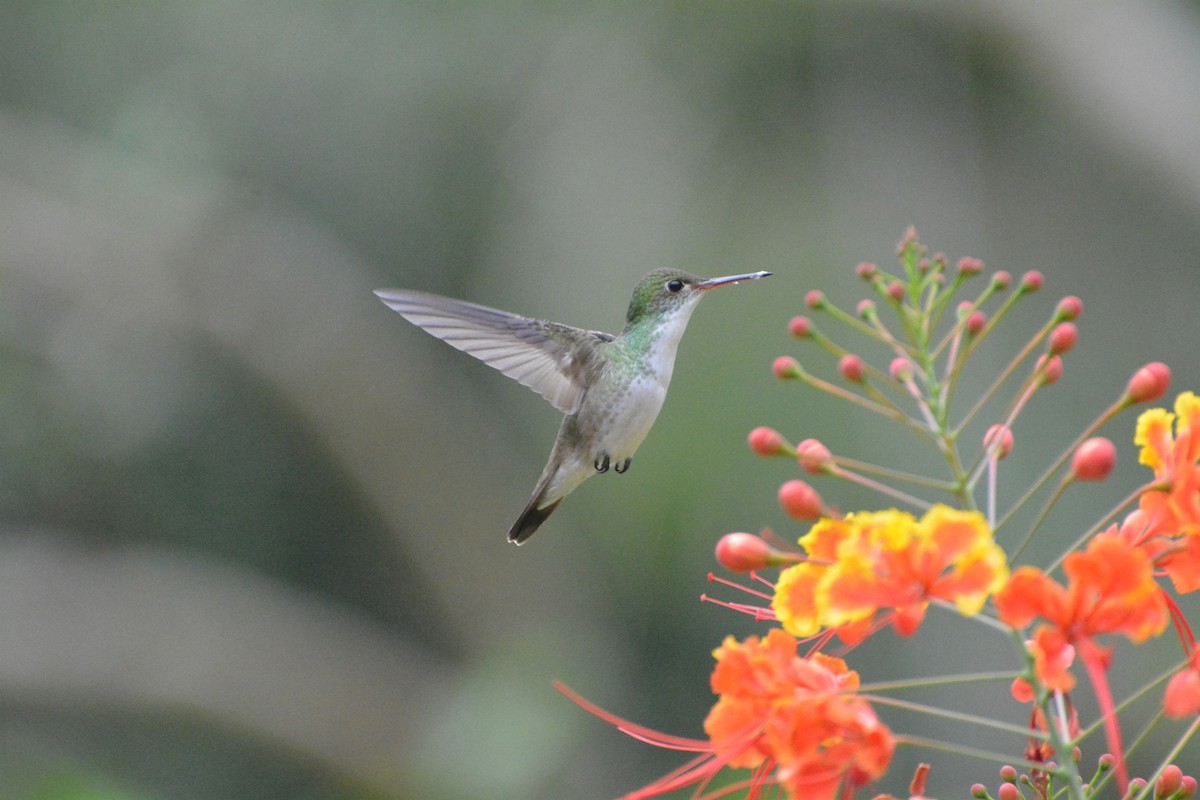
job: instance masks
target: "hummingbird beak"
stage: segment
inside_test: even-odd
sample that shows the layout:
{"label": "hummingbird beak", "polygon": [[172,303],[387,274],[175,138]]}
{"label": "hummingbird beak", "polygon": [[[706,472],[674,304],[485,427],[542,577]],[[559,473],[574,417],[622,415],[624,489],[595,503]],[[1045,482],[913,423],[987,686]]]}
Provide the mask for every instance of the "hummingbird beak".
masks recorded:
{"label": "hummingbird beak", "polygon": [[769,276],[773,273],[765,271],[737,275],[714,278],[702,281],[696,285],[703,290],[707,290],[720,286],[734,284],[741,281],[761,278]]}

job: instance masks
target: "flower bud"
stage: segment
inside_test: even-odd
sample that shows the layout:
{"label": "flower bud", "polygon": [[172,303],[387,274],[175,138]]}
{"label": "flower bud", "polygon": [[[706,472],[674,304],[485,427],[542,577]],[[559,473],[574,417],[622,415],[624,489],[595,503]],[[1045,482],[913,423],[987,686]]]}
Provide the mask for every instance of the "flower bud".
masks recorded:
{"label": "flower bud", "polygon": [[1116,765],[1116,758],[1110,753],[1103,753],[1098,760],[1098,772],[1103,773],[1110,771]]}
{"label": "flower bud", "polygon": [[1011,274],[1006,271],[1001,270],[996,272],[992,278],[992,284],[996,290],[1003,290],[1008,288],[1011,283]]}
{"label": "flower bud", "polygon": [[787,356],[779,356],[773,363],[773,372],[776,377],[782,380],[798,378],[802,375],[799,363],[794,358]]}
{"label": "flower bud", "polygon": [[1133,798],[1139,796],[1147,786],[1148,782],[1144,778],[1138,777],[1130,780],[1127,791],[1125,795],[1126,798]]}
{"label": "flower bud", "polygon": [[856,268],[856,274],[860,279],[869,280],[877,274],[877,267],[875,264],[868,262],[860,262]]}
{"label": "flower bud", "polygon": [[984,437],[983,441],[985,448],[991,449],[998,436],[1000,440],[998,445],[996,445],[995,456],[998,460],[1002,460],[1008,456],[1012,449],[1014,440],[1012,432],[1008,427],[996,424],[989,427]]}
{"label": "flower bud", "polygon": [[1056,314],[1058,319],[1065,320],[1072,320],[1076,319],[1082,314],[1083,308],[1082,300],[1075,296],[1068,296],[1060,300],[1056,308]]}
{"label": "flower bud", "polygon": [[1008,783],[1015,783],[1018,777],[1018,773],[1015,767],[1011,765],[1004,765],[1000,771],[1001,780]]}
{"label": "flower bud", "polygon": [[824,513],[824,506],[821,497],[809,484],[804,481],[796,479],[788,481],[781,485],[778,494],[779,505],[789,516],[802,521],[819,519]]}
{"label": "flower bud", "polygon": [[1057,382],[1061,377],[1063,367],[1061,358],[1056,355],[1047,356],[1043,355],[1038,359],[1036,370],[1041,376],[1041,385],[1051,385]]}
{"label": "flower bud", "polygon": [[1049,349],[1052,354],[1063,354],[1071,350],[1075,345],[1077,338],[1077,328],[1072,322],[1063,322],[1056,326],[1052,331],[1049,337]]}
{"label": "flower bud", "polygon": [[752,430],[748,437],[748,443],[752,451],[761,456],[772,456],[782,454],[786,451],[787,443],[783,436],[771,427],[761,426]]}
{"label": "flower bud", "polygon": [[765,568],[771,565],[775,552],[762,537],[753,534],[741,532],[725,534],[719,539],[715,549],[715,556],[718,563],[726,569],[736,572],[746,572]]}
{"label": "flower bud", "polygon": [[796,448],[798,461],[803,469],[810,474],[822,474],[828,472],[833,465],[831,452],[819,440],[810,438],[799,443]]}
{"label": "flower bud", "polygon": [[925,795],[926,785],[929,773],[931,769],[931,765],[927,763],[919,763],[917,767],[914,771],[913,777],[909,785],[909,792],[911,796],[917,797]]}
{"label": "flower bud", "polygon": [[1184,775],[1181,780],[1181,787],[1179,797],[1182,800],[1186,800],[1196,795],[1197,791],[1197,781],[1195,777],[1188,775]]}
{"label": "flower bud", "polygon": [[998,800],[1021,800],[1022,796],[1016,784],[1010,783],[1002,783],[998,789]]}
{"label": "flower bud", "polygon": [[984,312],[977,310],[968,315],[965,327],[969,336],[973,337],[978,335],[983,329],[987,322],[987,317]]}
{"label": "flower bud", "polygon": [[1022,276],[1021,287],[1024,291],[1031,292],[1035,292],[1041,289],[1044,284],[1044,277],[1039,271],[1028,271]]}
{"label": "flower bud", "polygon": [[1130,380],[1127,386],[1126,395],[1130,402],[1139,403],[1156,399],[1164,394],[1169,387],[1171,378],[1171,371],[1168,366],[1160,362],[1152,362],[1137,370]]}
{"label": "flower bud", "polygon": [[875,308],[875,303],[869,299],[863,299],[856,305],[856,313],[861,318],[868,318]]}
{"label": "flower bud", "polygon": [[846,380],[853,383],[862,383],[864,376],[864,366],[860,357],[852,354],[846,354],[839,360],[838,369],[840,375]]}
{"label": "flower bud", "polygon": [[1075,452],[1072,462],[1072,473],[1076,479],[1086,481],[1101,481],[1107,478],[1115,465],[1117,454],[1116,448],[1112,441],[1104,437],[1095,437],[1087,440],[1080,445]]}
{"label": "flower bud", "polygon": [[985,800],[990,796],[986,787],[980,783],[974,783],[970,789],[970,793],[973,798],[977,798],[977,800]]}
{"label": "flower bud", "polygon": [[889,368],[889,373],[892,379],[897,382],[904,382],[910,379],[913,374],[913,365],[911,361],[904,357],[897,357],[891,361]]}
{"label": "flower bud", "polygon": [[910,246],[919,246],[919,241],[917,232],[915,226],[909,225],[897,245],[896,252],[897,256],[903,256]]}
{"label": "flower bud", "polygon": [[806,316],[795,316],[789,323],[788,328],[790,335],[798,339],[807,338],[811,333],[811,321]]}
{"label": "flower bud", "polygon": [[980,259],[972,257],[964,257],[959,259],[956,268],[960,274],[973,276],[979,274],[983,268],[983,263]]}
{"label": "flower bud", "polygon": [[897,281],[891,281],[887,287],[887,294],[893,301],[898,302],[902,301],[905,295],[905,288],[903,284]]}
{"label": "flower bud", "polygon": [[1181,788],[1183,776],[1182,770],[1174,764],[1170,764],[1163,768],[1156,781],[1154,796],[1157,799],[1163,799],[1171,797]]}
{"label": "flower bud", "polygon": [[810,308],[816,310],[823,308],[826,301],[825,295],[820,290],[810,290],[805,297],[805,305]]}

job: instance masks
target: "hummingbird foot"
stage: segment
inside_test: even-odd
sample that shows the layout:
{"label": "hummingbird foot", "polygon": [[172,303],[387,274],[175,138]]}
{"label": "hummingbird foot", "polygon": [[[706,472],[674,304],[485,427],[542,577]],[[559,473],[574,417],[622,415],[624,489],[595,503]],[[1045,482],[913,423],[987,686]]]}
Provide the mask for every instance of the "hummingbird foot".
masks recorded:
{"label": "hummingbird foot", "polygon": [[627,472],[630,466],[632,459],[633,458],[629,457],[622,462],[614,464],[614,468],[617,473],[620,474]]}
{"label": "hummingbird foot", "polygon": [[[598,473],[602,473],[607,472],[610,466],[610,457],[607,452],[603,452],[594,460],[594,467]],[[618,472],[624,471],[619,468],[618,467]]]}

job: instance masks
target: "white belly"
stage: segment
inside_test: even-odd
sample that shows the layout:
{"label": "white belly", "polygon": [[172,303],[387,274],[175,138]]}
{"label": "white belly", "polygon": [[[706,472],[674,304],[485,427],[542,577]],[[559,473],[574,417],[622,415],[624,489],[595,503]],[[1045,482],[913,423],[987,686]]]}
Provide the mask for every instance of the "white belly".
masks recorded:
{"label": "white belly", "polygon": [[615,464],[632,457],[651,429],[663,405],[668,387],[655,376],[647,376],[635,380],[630,384],[624,397],[615,399],[611,406],[607,421],[597,442],[597,449],[608,453]]}

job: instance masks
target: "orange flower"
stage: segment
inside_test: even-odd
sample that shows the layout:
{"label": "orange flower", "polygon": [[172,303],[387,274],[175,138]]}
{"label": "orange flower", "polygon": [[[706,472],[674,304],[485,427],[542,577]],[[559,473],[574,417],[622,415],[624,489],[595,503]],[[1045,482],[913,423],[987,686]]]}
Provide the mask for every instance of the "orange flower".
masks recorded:
{"label": "orange flower", "polygon": [[1140,508],[1147,516],[1147,522],[1157,536],[1200,536],[1200,423],[1200,399],[1193,392],[1184,392],[1177,397],[1173,414],[1162,408],[1145,410],[1139,417],[1134,441],[1140,448],[1139,461],[1154,470],[1156,478],[1168,487],[1164,490],[1147,492],[1141,497]]}
{"label": "orange flower", "polygon": [[740,642],[729,636],[713,654],[717,662],[711,678],[713,692],[720,696],[703,724],[709,740],[688,739],[658,732],[608,713],[558,683],[556,688],[582,707],[639,740],[667,748],[698,753],[694,759],[663,778],[624,796],[623,800],[646,800],[699,784],[698,794],[726,766],[749,768],[753,774],[741,787],[750,789],[747,797],[755,799],[766,786],[783,786],[791,798],[833,800],[885,774],[896,744],[890,731],[879,720],[868,702],[856,695],[859,677],[840,659],[818,653],[806,658],[797,655],[798,640],[779,629],[772,629],[765,638],[752,636]]}
{"label": "orange flower", "polygon": [[[1107,533],[1118,535],[1132,545],[1140,548],[1148,555],[1155,567],[1162,570],[1170,579],[1176,591],[1182,594],[1200,589],[1200,533],[1178,537],[1172,536],[1155,527],[1151,513],[1140,508],[1126,516],[1119,527],[1114,524]],[[1152,495],[1157,500],[1163,496],[1157,492],[1150,492],[1142,496],[1142,505],[1148,505],[1147,498]]]}
{"label": "orange flower", "polygon": [[776,781],[796,796],[808,798],[835,798],[841,785],[861,785],[884,774],[894,748],[894,739],[865,700],[854,696],[859,676],[841,660],[818,653],[805,659],[797,655],[797,640],[780,629],[772,629],[764,640],[754,635],[739,643],[731,636],[713,653],[718,662],[711,677],[713,691],[720,696],[703,724],[717,756],[731,766],[752,768],[774,763]]}
{"label": "orange flower", "polygon": [[[1095,536],[1086,551],[1071,553],[1063,563],[1068,585],[1064,588],[1035,567],[1022,567],[1015,571],[994,599],[1000,618],[1007,624],[1017,628],[1027,627],[1037,616],[1047,620],[1035,632],[1030,648],[1035,660],[1035,674],[1044,685],[1052,689],[1069,690],[1075,682],[1068,670],[1074,658],[1074,648],[1101,634],[1121,633],[1137,643],[1162,632],[1169,620],[1167,607],[1153,574],[1149,556],[1113,531]],[[1102,653],[1101,649],[1089,647],[1090,652]]]}
{"label": "orange flower", "polygon": [[910,514],[893,510],[852,514],[841,520],[822,519],[800,541],[810,560],[782,571],[777,583],[772,608],[787,631],[798,636],[811,636],[823,628],[839,628],[844,636],[848,627],[857,637],[868,631],[872,620],[879,610],[893,610],[891,621],[901,635],[910,635],[920,625],[931,598],[953,602],[965,616],[977,613],[989,595],[998,589],[1007,577],[1005,558],[980,514],[937,505],[918,521]]}

